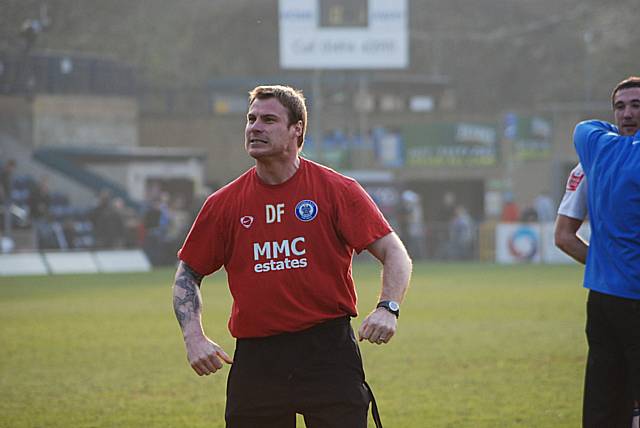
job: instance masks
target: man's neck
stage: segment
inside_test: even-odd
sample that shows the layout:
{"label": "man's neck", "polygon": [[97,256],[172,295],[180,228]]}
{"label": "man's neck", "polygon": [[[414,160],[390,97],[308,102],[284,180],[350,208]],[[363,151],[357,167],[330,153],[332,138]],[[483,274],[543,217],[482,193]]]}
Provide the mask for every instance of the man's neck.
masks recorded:
{"label": "man's neck", "polygon": [[283,183],[292,177],[298,169],[300,165],[300,159],[297,155],[296,158],[284,160],[256,160],[256,171],[260,179],[265,183],[271,185],[275,185]]}

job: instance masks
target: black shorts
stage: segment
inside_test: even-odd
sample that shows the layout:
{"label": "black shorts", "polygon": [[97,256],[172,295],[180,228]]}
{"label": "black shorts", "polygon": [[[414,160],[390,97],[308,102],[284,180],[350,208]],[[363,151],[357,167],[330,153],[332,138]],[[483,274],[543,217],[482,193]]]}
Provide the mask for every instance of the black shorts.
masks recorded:
{"label": "black shorts", "polygon": [[363,428],[367,426],[367,413],[370,400],[369,391],[364,383],[364,373],[360,352],[348,316],[329,321],[300,332],[282,334],[265,338],[241,339],[237,341],[233,364],[228,379],[225,419],[227,428],[296,428],[296,413],[303,414],[307,428],[323,428],[338,427]]}
{"label": "black shorts", "polygon": [[634,400],[640,400],[640,300],[628,299],[590,291],[587,306],[587,322],[586,331],[589,349],[585,378],[585,387],[583,409],[583,428],[617,427],[629,428],[631,424]]}

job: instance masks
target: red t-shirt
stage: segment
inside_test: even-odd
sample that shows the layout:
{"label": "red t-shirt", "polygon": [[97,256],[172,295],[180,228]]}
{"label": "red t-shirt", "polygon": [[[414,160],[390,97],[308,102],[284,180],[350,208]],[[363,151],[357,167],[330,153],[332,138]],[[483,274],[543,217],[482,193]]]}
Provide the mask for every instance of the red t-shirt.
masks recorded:
{"label": "red t-shirt", "polygon": [[229,325],[230,333],[237,338],[260,337],[302,330],[326,320],[346,315],[357,316],[356,297],[351,268],[353,250],[360,252],[376,240],[387,235],[392,229],[372,200],[357,182],[328,168],[301,158],[299,170],[288,181],[278,185],[267,185],[260,180],[254,167],[234,181],[216,192],[207,199],[178,254],[179,258],[198,273],[208,275],[224,266],[227,272],[233,304]]}

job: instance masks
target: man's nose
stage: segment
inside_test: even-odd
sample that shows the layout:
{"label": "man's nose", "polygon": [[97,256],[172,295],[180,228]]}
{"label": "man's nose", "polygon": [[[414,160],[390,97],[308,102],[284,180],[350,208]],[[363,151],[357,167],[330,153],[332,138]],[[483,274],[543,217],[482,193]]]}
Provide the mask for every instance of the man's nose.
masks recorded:
{"label": "man's nose", "polygon": [[259,120],[255,120],[254,122],[249,124],[249,130],[253,132],[262,132],[263,128],[263,122]]}

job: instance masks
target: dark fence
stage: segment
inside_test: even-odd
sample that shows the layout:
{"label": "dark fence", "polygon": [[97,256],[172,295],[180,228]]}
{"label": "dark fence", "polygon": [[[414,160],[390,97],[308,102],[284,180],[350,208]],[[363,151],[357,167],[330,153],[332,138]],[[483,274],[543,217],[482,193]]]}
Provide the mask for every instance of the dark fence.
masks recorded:
{"label": "dark fence", "polygon": [[130,66],[113,60],[73,55],[33,53],[0,53],[0,94],[21,95],[28,95],[36,93],[65,94],[133,95],[136,93],[136,81],[135,70]]}
{"label": "dark fence", "polygon": [[418,260],[478,260],[479,256],[479,224],[475,223],[461,224],[453,222],[426,222],[421,233],[412,233],[409,231],[401,234],[404,243],[413,259]]}

